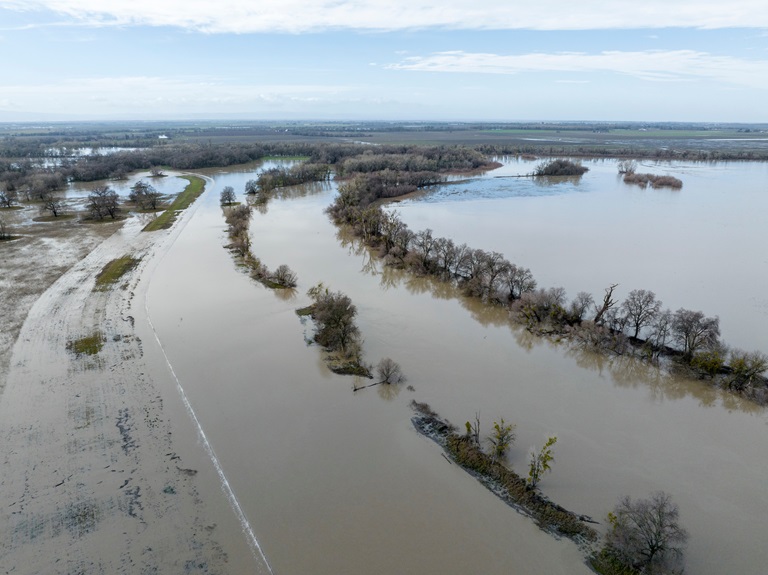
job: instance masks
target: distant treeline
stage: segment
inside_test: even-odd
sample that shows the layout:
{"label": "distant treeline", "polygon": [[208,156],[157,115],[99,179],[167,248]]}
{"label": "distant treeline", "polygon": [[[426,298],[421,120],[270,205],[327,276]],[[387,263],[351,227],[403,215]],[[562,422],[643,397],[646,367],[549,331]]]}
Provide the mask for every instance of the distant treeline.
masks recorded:
{"label": "distant treeline", "polygon": [[[420,187],[441,181],[438,172],[465,171],[494,166],[493,162],[479,151],[459,146],[437,146],[427,147],[410,145],[368,146],[353,144],[294,143],[221,144],[217,145],[191,144],[156,146],[144,149],[75,158],[60,158],[52,165],[41,162],[39,157],[20,160],[0,159],[0,186],[8,190],[30,191],[29,196],[38,196],[41,190],[56,191],[70,181],[90,181],[125,178],[129,173],[159,166],[182,170],[227,166],[246,163],[267,157],[307,157],[309,165],[332,167],[339,176],[348,177],[355,174],[387,171],[406,172],[410,175],[399,177],[406,185]],[[290,174],[274,173],[275,180]]]}

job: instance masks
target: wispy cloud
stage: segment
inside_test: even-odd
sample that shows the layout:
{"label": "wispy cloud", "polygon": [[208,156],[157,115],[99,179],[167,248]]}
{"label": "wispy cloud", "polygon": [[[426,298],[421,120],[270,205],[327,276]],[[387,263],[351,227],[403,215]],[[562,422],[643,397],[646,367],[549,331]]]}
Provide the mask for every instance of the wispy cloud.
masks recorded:
{"label": "wispy cloud", "polygon": [[415,56],[406,58],[398,63],[387,65],[388,69],[428,72],[502,74],[514,74],[526,72],[567,72],[580,74],[602,72],[628,75],[650,81],[683,81],[708,80],[768,89],[768,60],[748,60],[725,56],[717,56],[702,52],[687,50],[664,51],[660,50],[634,52],[608,51],[592,54],[578,52],[548,53],[535,53],[516,55],[503,55],[483,53],[470,53],[459,51],[441,52],[426,56]]}
{"label": "wispy cloud", "polygon": [[472,30],[507,29],[568,30],[688,27],[709,29],[734,27],[751,28],[768,28],[768,11],[763,0],[645,0],[639,3],[634,0],[584,0],[580,2],[569,0],[543,0],[533,3],[512,2],[508,0],[487,0],[481,3],[474,0],[333,0],[221,0],[215,2],[175,0],[0,0],[0,7],[21,12],[51,11],[74,22],[88,26],[131,25],[173,26],[211,33],[285,32],[290,33],[338,29],[389,30],[436,27]]}

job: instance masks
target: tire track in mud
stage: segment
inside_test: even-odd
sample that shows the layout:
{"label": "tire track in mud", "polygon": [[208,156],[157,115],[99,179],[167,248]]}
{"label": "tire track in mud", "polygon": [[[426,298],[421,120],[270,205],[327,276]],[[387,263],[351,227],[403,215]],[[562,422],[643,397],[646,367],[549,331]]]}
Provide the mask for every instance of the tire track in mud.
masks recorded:
{"label": "tire track in mud", "polygon": [[[139,233],[140,222],[129,222],[61,277],[32,306],[13,351],[6,388],[0,400],[0,567],[9,573],[226,573],[228,557],[215,538],[217,528],[208,520],[192,469],[187,470],[174,450],[171,425],[163,410],[163,400],[143,359],[142,343],[135,333],[131,308],[134,291],[157,236]],[[128,252],[146,259],[109,292],[93,291],[95,276],[107,262]],[[77,354],[67,350],[67,342],[101,331],[105,341],[97,355]]]}

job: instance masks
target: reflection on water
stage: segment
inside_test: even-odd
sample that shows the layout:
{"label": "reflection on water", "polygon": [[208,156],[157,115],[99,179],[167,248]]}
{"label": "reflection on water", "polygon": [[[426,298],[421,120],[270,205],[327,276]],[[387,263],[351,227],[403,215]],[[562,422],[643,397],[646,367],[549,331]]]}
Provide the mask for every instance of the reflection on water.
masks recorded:
{"label": "reflection on water", "polygon": [[[284,301],[236,270],[223,246],[226,240],[217,194],[227,184],[239,191],[255,173],[215,174],[216,185],[179,236],[153,279],[150,304],[153,323],[272,565],[281,573],[479,573],[492,574],[587,573],[576,550],[539,532],[532,523],[508,509],[469,476],[443,460],[433,443],[416,435],[410,424],[409,400],[426,401],[447,418],[460,423],[479,411],[486,431],[500,415],[517,424],[518,441],[508,457],[511,468],[524,473],[527,447],[549,434],[559,436],[556,467],[541,485],[545,494],[566,507],[602,519],[620,495],[643,496],[659,488],[670,492],[680,505],[683,522],[691,532],[688,571],[704,575],[760,572],[768,557],[760,538],[768,506],[765,484],[765,412],[702,383],[673,376],[635,359],[595,355],[534,335],[510,322],[505,310],[463,297],[454,286],[384,266],[353,238],[339,234],[321,211],[332,201],[333,187],[269,203],[269,211],[251,223],[254,251],[270,268],[284,262],[298,273],[300,284],[290,301]],[[504,250],[509,258],[538,270],[553,236],[560,251],[568,250],[566,264],[557,268],[562,279],[580,268],[596,282],[595,294],[615,279],[604,277],[593,256],[615,264],[615,270],[631,270],[639,261],[620,254],[634,244],[605,239],[616,236],[614,195],[637,217],[649,212],[656,218],[640,220],[658,235],[674,228],[654,228],[667,201],[687,200],[693,185],[677,196],[623,188],[609,162],[592,163],[579,188],[590,192],[443,204],[411,202],[403,211],[412,229],[427,228],[478,248]],[[293,310],[307,304],[306,289],[320,281],[349,295],[357,307],[367,362],[389,356],[400,364],[414,388],[381,386],[352,393],[353,380],[330,373]],[[577,243],[597,222],[602,225],[586,248]],[[653,253],[658,271],[664,250]],[[475,232],[489,243],[470,240]],[[512,245],[528,257],[515,257]]]}

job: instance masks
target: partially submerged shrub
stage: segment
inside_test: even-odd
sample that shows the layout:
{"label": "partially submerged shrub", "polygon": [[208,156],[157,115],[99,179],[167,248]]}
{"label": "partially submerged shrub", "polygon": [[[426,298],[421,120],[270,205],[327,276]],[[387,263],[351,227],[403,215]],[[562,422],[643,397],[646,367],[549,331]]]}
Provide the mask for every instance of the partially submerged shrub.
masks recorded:
{"label": "partially submerged shrub", "polygon": [[581,176],[590,169],[579,163],[565,159],[556,159],[549,162],[539,164],[534,171],[534,176]]}
{"label": "partially submerged shrub", "polygon": [[629,172],[624,175],[624,182],[638,185],[644,188],[649,185],[655,189],[667,187],[667,188],[678,189],[682,188],[683,182],[679,179],[672,176],[661,176],[648,173],[641,173]]}

